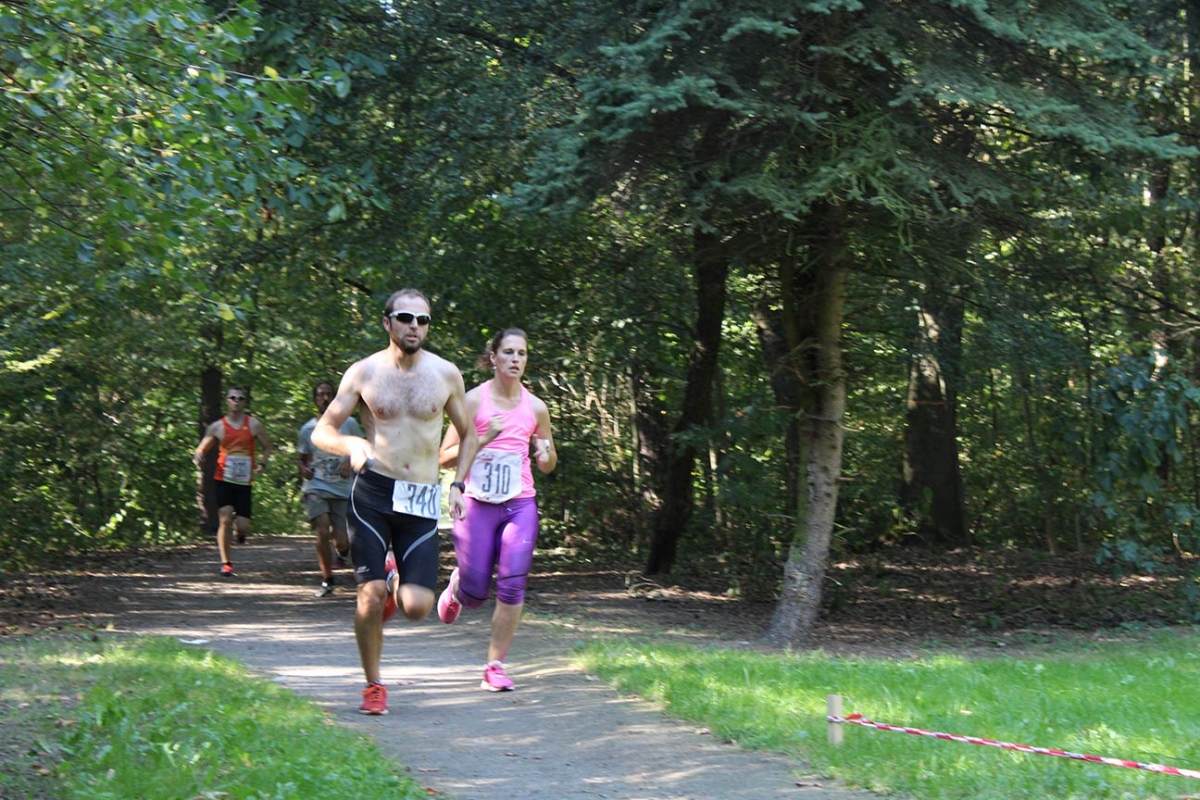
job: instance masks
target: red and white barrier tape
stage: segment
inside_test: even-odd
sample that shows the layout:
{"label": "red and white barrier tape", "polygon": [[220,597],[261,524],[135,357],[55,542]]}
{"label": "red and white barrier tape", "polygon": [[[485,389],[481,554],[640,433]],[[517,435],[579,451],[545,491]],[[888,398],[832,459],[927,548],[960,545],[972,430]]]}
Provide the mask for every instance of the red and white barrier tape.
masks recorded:
{"label": "red and white barrier tape", "polygon": [[1114,758],[1074,753],[1067,751],[999,741],[985,738],[929,731],[916,728],[890,725],[869,720],[856,712],[846,717],[827,716],[827,722],[851,724],[883,730],[999,748],[1034,754],[1053,756],[1108,765],[1149,771],[1164,774],[1200,779],[1200,771]]}

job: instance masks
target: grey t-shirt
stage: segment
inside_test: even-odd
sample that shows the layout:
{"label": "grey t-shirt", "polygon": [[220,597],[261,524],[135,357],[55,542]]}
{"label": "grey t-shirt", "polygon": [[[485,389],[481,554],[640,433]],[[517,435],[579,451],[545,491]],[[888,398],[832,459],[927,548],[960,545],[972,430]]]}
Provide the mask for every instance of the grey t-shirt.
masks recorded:
{"label": "grey t-shirt", "polygon": [[[330,454],[314,446],[311,437],[318,420],[314,417],[304,424],[300,430],[297,445],[297,452],[301,454],[312,454],[311,464],[314,474],[312,478],[304,481],[301,488],[302,493],[318,490],[328,492],[339,497],[350,497],[352,479],[341,476],[341,468],[346,459],[339,456]],[[366,437],[363,430],[355,418],[349,417],[340,427],[340,434]]]}

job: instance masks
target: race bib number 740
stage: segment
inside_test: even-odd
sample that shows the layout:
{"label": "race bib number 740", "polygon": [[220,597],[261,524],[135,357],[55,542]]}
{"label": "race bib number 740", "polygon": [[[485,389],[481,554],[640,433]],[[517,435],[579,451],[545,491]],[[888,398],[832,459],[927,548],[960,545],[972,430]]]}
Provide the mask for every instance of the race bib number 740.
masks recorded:
{"label": "race bib number 740", "polygon": [[393,511],[429,519],[439,519],[441,506],[441,486],[436,484],[423,484],[398,480],[394,481],[393,497]]}

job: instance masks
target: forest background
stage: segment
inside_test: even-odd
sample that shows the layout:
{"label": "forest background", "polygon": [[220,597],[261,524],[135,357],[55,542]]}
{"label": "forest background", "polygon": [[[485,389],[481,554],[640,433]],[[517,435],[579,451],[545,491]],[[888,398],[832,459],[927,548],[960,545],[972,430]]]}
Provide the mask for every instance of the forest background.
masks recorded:
{"label": "forest background", "polygon": [[905,544],[943,551],[1067,551],[1112,572],[1169,574],[1183,599],[1183,622],[1200,618],[1200,584],[1191,568],[1200,498],[1196,262],[1200,180],[1200,4],[1189,2],[910,0],[471,1],[265,0],[261,2],[0,0],[0,471],[0,560],[6,572],[93,550],[168,544],[210,536],[213,517],[189,458],[204,425],[224,412],[223,387],[243,386],[281,453],[255,491],[257,531],[291,532],[301,525],[290,443],[312,412],[311,387],[386,343],[380,320],[385,297],[404,285],[424,290],[434,309],[429,348],[463,366],[469,386],[487,377],[470,366],[492,333],[516,325],[530,333],[530,384],[552,409],[561,468],[539,484],[543,548],[637,560],[643,573],[680,581],[700,573],[732,595],[776,603],[768,638],[780,645],[804,641],[821,611],[830,559]]}

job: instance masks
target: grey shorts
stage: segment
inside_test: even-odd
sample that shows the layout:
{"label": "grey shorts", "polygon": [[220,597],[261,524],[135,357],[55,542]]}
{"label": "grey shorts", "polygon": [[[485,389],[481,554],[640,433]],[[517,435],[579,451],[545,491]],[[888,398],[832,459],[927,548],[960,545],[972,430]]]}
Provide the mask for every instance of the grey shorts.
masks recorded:
{"label": "grey shorts", "polygon": [[348,498],[340,497],[328,492],[320,490],[305,492],[302,499],[308,518],[310,522],[323,514],[328,514],[335,529],[342,531],[347,531],[347,514],[349,502]]}

